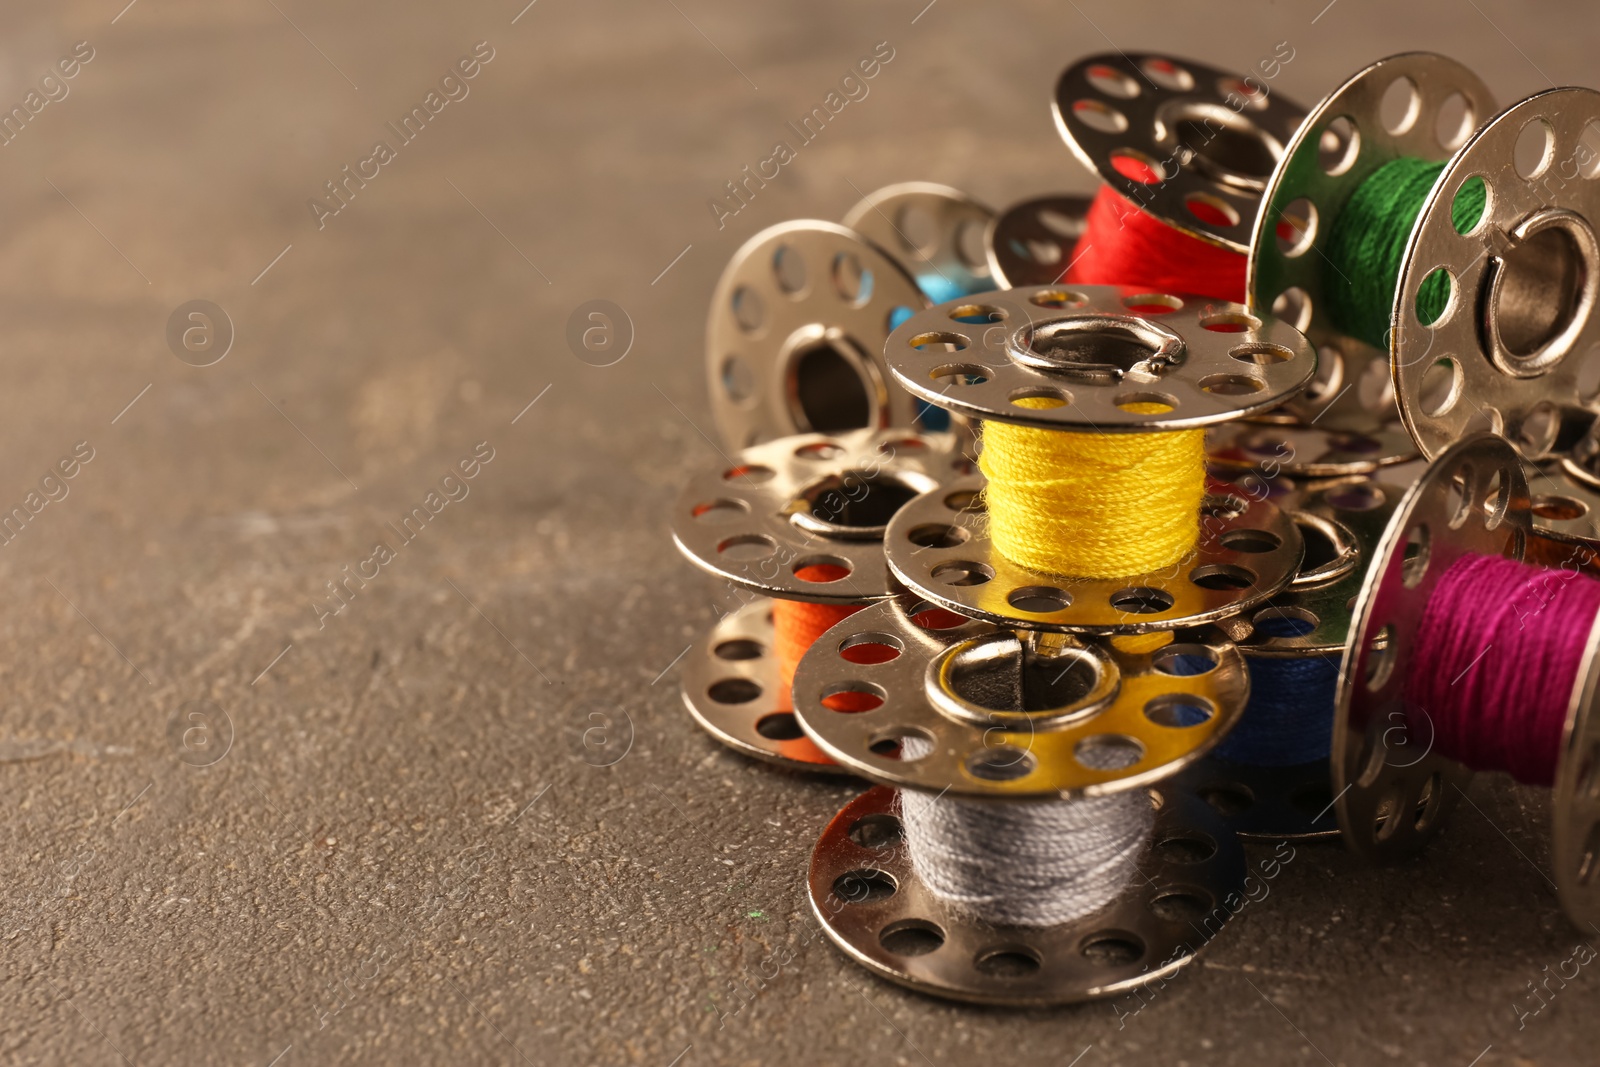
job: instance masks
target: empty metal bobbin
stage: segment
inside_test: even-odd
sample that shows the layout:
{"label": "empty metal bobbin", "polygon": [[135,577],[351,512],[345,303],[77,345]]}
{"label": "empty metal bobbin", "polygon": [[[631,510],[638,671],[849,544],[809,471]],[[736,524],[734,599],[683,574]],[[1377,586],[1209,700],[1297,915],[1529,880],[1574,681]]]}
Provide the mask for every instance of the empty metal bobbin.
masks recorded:
{"label": "empty metal bobbin", "polygon": [[[1365,562],[1370,559],[1405,489],[1359,477],[1309,487],[1297,496],[1291,514],[1307,547],[1303,565],[1291,584],[1248,615],[1227,619],[1221,624],[1237,644],[1247,663],[1284,658],[1323,657],[1335,665],[1342,657],[1350,628],[1353,603],[1366,578]],[[1329,759],[1277,766],[1243,764],[1214,754],[1183,771],[1182,784],[1214,805],[1231,828],[1242,836],[1277,840],[1337,836]],[[1248,718],[1239,729],[1250,729]]]}
{"label": "empty metal bobbin", "polygon": [[[1528,460],[1567,451],[1590,431],[1600,407],[1600,317],[1594,314],[1600,278],[1600,91],[1571,88],[1545,91],[1515,104],[1477,130],[1448,162],[1422,208],[1407,246],[1398,282],[1393,367],[1402,418],[1426,456],[1436,456],[1455,440],[1482,428],[1505,435]],[[1449,296],[1437,318],[1423,322],[1418,293],[1425,285],[1448,286]],[[1452,217],[1465,188],[1482,184],[1487,202],[1477,219]]]}
{"label": "empty metal bobbin", "polygon": [[827,221],[794,221],[768,228],[747,241],[731,259],[713,294],[707,328],[707,361],[712,408],[719,432],[727,446],[737,448],[797,433],[892,427],[944,429],[944,419],[928,426],[918,416],[927,409],[890,382],[880,354],[892,326],[928,302],[909,273],[888,253],[854,231]]}
{"label": "empty metal bobbin", "polygon": [[1331,429],[1374,431],[1397,418],[1389,353],[1342,332],[1332,323],[1330,295],[1335,288],[1351,284],[1325,254],[1336,221],[1359,187],[1383,166],[1402,157],[1442,161],[1462,147],[1474,127],[1494,110],[1493,95],[1473,71],[1446,57],[1419,51],[1381,59],[1355,74],[1315,107],[1291,139],[1269,182],[1252,237],[1247,288],[1251,307],[1269,309],[1304,330],[1319,352],[1318,377],[1306,394],[1287,405],[1303,419]]}
{"label": "empty metal bobbin", "polygon": [[1090,198],[1076,195],[1053,195],[1022,201],[996,214],[990,222],[985,237],[986,256],[995,288],[1059,284],[1072,262],[1077,242],[1085,230]]}
{"label": "empty metal bobbin", "polygon": [[933,183],[909,182],[887,186],[868,195],[848,212],[843,223],[880,247],[898,256],[926,295],[935,303],[996,287],[985,252],[984,235],[993,217],[993,211],[957,189]]}
{"label": "empty metal bobbin", "polygon": [[1208,944],[1243,903],[1247,869],[1242,846],[1202,801],[1165,783],[1149,790],[1156,812],[1151,846],[1138,863],[1138,875],[1116,900],[1092,915],[1058,926],[1004,926],[979,921],[932,893],[916,874],[904,845],[895,792],[887,788],[874,788],[848,803],[827,826],[813,851],[807,881],[812,908],[829,938],[851,958],[883,978],[924,993],[967,1002],[1019,1006],[1073,1003],[1119,996],[1174,974]]}
{"label": "empty metal bobbin", "polygon": [[1114,52],[1088,57],[1065,69],[1055,89],[1054,112],[1058,128],[1074,153],[1112,189],[1150,214],[1184,232],[1218,246],[1246,253],[1266,183],[1304,117],[1304,109],[1269,89],[1264,82],[1189,60],[1147,54]]}
{"label": "empty metal bobbin", "polygon": [[960,453],[955,435],[896,430],[863,430],[837,435],[796,435],[737,452],[733,467],[717,466],[693,477],[678,498],[671,520],[674,541],[691,561],[714,576],[763,595],[826,604],[854,604],[890,596],[894,590],[881,548],[888,521],[909,500],[960,478],[973,469],[972,461]]}

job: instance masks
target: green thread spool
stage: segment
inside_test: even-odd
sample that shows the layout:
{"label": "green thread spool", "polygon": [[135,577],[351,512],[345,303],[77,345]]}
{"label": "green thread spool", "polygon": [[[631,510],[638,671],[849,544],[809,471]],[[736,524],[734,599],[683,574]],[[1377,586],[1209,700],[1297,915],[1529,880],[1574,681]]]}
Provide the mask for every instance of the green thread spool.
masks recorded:
{"label": "green thread spool", "polygon": [[[1329,292],[1329,311],[1333,324],[1341,332],[1381,349],[1387,349],[1391,313],[1406,243],[1422,207],[1445,164],[1402,156],[1380,167],[1358,187],[1336,219],[1329,236],[1327,259],[1344,280]],[[1466,234],[1479,224],[1486,206],[1486,188],[1482,178],[1473,178],[1462,186],[1451,207],[1452,222],[1458,232]],[[1448,279],[1441,271],[1427,277],[1418,292],[1417,313],[1425,326],[1442,316],[1451,292]]]}

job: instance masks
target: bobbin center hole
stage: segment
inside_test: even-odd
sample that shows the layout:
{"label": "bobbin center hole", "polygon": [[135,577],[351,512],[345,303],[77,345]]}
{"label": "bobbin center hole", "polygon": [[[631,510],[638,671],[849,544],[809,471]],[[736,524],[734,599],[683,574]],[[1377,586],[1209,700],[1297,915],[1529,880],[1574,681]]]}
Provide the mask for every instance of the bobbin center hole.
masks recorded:
{"label": "bobbin center hole", "polygon": [[867,370],[866,359],[840,331],[811,327],[797,333],[791,340],[785,364],[784,386],[791,417],[799,432],[838,433],[876,425],[880,406],[875,385]]}
{"label": "bobbin center hole", "polygon": [[1498,368],[1517,377],[1530,377],[1544,372],[1571,352],[1587,325],[1600,287],[1600,245],[1588,221],[1571,211],[1548,209],[1535,213],[1507,234],[1507,246],[1489,262],[1486,297],[1491,355]]}
{"label": "bobbin center hole", "polygon": [[826,536],[860,540],[882,539],[889,522],[902,507],[920,494],[938,486],[933,478],[911,472],[853,469],[843,473],[824,476],[804,487],[789,508],[791,521],[800,528]]}
{"label": "bobbin center hole", "polygon": [[1262,190],[1284,151],[1282,143],[1247,117],[1228,107],[1195,101],[1173,101],[1158,114],[1161,132],[1158,138],[1164,145],[1177,151],[1183,166],[1191,166],[1206,177],[1224,184],[1254,191]]}
{"label": "bobbin center hole", "polygon": [[927,689],[934,707],[961,721],[1024,731],[1082,718],[1101,710],[1118,686],[1115,664],[1069,635],[1031,632],[1021,635],[1002,633],[966,640],[953,646],[928,665]]}
{"label": "bobbin center hole", "polygon": [[1022,327],[1015,336],[1013,354],[1018,361],[1033,367],[1095,382],[1153,382],[1183,361],[1186,349],[1182,337],[1166,327],[1138,317],[1111,315],[1080,315]]}

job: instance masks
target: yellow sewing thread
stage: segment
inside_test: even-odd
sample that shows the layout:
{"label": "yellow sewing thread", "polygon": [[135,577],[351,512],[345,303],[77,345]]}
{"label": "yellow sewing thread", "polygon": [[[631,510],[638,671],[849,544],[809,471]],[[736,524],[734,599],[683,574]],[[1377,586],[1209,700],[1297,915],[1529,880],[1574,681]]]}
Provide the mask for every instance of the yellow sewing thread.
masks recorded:
{"label": "yellow sewing thread", "polygon": [[[1086,433],[1045,430],[986,420],[979,466],[988,480],[985,495],[992,541],[1005,557],[1025,567],[1070,577],[1108,578],[1140,574],[1172,565],[1192,549],[1199,536],[1199,510],[1204,493],[1204,430],[1139,433]],[[1023,398],[1016,405],[1041,409],[1060,405],[1054,398]],[[1132,413],[1160,413],[1170,409],[1160,404],[1129,405]]]}

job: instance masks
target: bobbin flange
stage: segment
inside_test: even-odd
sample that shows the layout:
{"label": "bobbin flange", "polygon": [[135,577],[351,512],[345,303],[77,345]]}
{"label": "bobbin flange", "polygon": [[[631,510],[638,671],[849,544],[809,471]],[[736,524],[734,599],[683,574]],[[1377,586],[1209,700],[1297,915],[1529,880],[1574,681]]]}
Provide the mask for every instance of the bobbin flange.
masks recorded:
{"label": "bobbin flange", "polygon": [[1440,578],[1459,558],[1470,553],[1521,558],[1531,528],[1528,486],[1517,453],[1504,439],[1484,432],[1465,439],[1442,454],[1401,500],[1374,552],[1354,608],[1336,705],[1332,748],[1336,809],[1345,840],[1356,853],[1374,861],[1393,861],[1414,853],[1433,837],[1462,794],[1472,772],[1433,749],[1434,732],[1425,712],[1404,705],[1403,687],[1425,607]]}
{"label": "bobbin flange", "polygon": [[821,221],[792,221],[773,226],[753,236],[732,257],[714,290],[707,328],[707,354],[711,404],[724,443],[735,449],[794,433],[843,431],[863,427],[921,427],[918,403],[891,384],[882,363],[882,346],[894,322],[928,303],[910,274],[878,246],[843,226]]}
{"label": "bobbin flange", "polygon": [[[1222,624],[1249,663],[1254,660],[1321,656],[1337,663],[1348,638],[1353,601],[1365,581],[1364,559],[1370,559],[1405,489],[1363,479],[1354,478],[1306,489],[1296,500],[1296,509],[1290,513],[1308,545],[1308,558],[1292,583],[1251,614],[1227,620]],[[1335,836],[1338,832],[1328,758],[1295,765],[1271,766],[1240,763],[1215,754],[1185,770],[1178,780],[1212,804],[1233,831],[1248,838],[1305,839]]]}
{"label": "bobbin flange", "polygon": [[989,535],[989,521],[980,493],[985,483],[981,476],[969,476],[908,503],[891,520],[884,546],[890,569],[906,586],[943,607],[996,625],[1088,633],[1139,633],[1222,619],[1258,604],[1289,583],[1300,566],[1303,548],[1299,532],[1289,516],[1270,503],[1249,498],[1211,481],[1201,506],[1199,539],[1194,549],[1168,569],[1116,578],[1076,578],[1051,574],[1018,564],[1001,553]]}
{"label": "bobbin flange", "polygon": [[[822,751],[848,770],[879,783],[966,798],[1032,800],[1099,796],[1158,781],[1209,750],[1238,718],[1248,693],[1248,680],[1243,658],[1218,627],[1199,626],[1174,631],[1169,642],[1150,651],[1133,651],[1145,644],[1125,637],[1096,640],[1037,632],[1017,632],[949,618],[933,620],[945,628],[923,625],[925,606],[905,596],[873,605],[831,627],[809,648],[796,671],[793,690],[796,717]],[[913,759],[904,758],[903,741],[923,741],[932,751]],[[870,710],[838,711],[831,700],[850,693],[838,706]]]}
{"label": "bobbin flange", "polygon": [[[1326,255],[1333,224],[1357,190],[1376,170],[1401,157],[1443,161],[1462,145],[1473,126],[1494,110],[1493,94],[1471,70],[1444,56],[1417,52],[1383,58],[1358,72],[1315,107],[1291,139],[1267,186],[1251,240],[1247,290],[1252,308],[1270,308],[1304,330],[1321,355],[1317,383],[1288,407],[1306,421],[1314,419],[1328,428],[1371,431],[1395,419],[1394,394],[1388,353],[1339,331],[1329,319],[1329,295],[1334,287],[1350,285]],[[1382,121],[1385,93],[1410,84],[1412,94],[1401,120],[1392,128]],[[1440,128],[1458,108],[1463,114],[1455,129]]]}
{"label": "bobbin flange", "polygon": [[921,311],[897,327],[885,344],[885,361],[897,381],[914,396],[964,415],[1045,429],[1103,433],[1194,429],[1273,408],[1305,386],[1315,371],[1315,355],[1303,336],[1285,322],[1246,311],[1242,305],[1120,286],[1030,286],[984,294]]}
{"label": "bobbin flange", "polygon": [[845,773],[804,735],[790,707],[789,695],[779,689],[774,649],[771,601],[760,597],[729,613],[692,646],[685,657],[681,688],[686,707],[703,728],[722,743],[742,753],[793,769],[832,774]]}
{"label": "bobbin flange", "polygon": [[935,183],[909,182],[891,185],[870,193],[846,214],[843,224],[885,249],[897,254],[925,294],[937,302],[995,287],[982,239],[994,215],[992,210],[957,189]]}
{"label": "bobbin flange", "polygon": [[1249,250],[1251,233],[1266,182],[1306,113],[1300,106],[1239,75],[1190,60],[1146,54],[1113,52],[1089,57],[1069,66],[1057,83],[1053,108],[1058,128],[1077,157],[1115,191],[1171,226],[1215,245],[1243,253]]}
{"label": "bobbin flange", "polygon": [[[1425,201],[1406,247],[1398,282],[1392,364],[1402,418],[1425,455],[1432,457],[1469,432],[1487,428],[1508,437],[1526,459],[1568,449],[1594,424],[1597,397],[1580,395],[1584,363],[1600,359],[1600,317],[1594,314],[1600,283],[1600,91],[1566,88],[1544,91],[1514,105],[1476,131],[1448,163]],[[1479,218],[1459,231],[1452,216],[1458,195],[1469,182],[1483,182],[1488,200]],[[1436,321],[1424,323],[1418,313],[1418,290],[1433,277],[1449,285],[1450,297]],[[1528,167],[1519,162],[1519,144],[1536,142]]]}
{"label": "bobbin flange", "polygon": [[1207,435],[1207,460],[1214,466],[1260,469],[1302,477],[1321,478],[1366,474],[1417,458],[1419,454],[1413,441],[1400,427],[1392,426],[1366,433],[1283,424],[1235,422],[1212,428]]}
{"label": "bobbin flange", "polygon": [[1204,804],[1166,783],[1150,790],[1156,812],[1151,846],[1138,861],[1138,875],[1111,904],[1075,922],[1041,927],[992,925],[972,917],[931,892],[915,872],[904,844],[894,791],[879,786],[848,803],[825,829],[812,855],[807,883],[813,910],[831,940],[849,956],[886,979],[921,992],[970,1002],[1016,1006],[1072,1003],[1115,996],[1176,972],[1202,949],[1243,902],[1247,871],[1243,849]]}
{"label": "bobbin flange", "polygon": [[1086,216],[1092,199],[1084,196],[1054,195],[1024,201],[1003,210],[991,220],[985,235],[986,256],[995,287],[1008,288],[1059,283],[1072,262],[1076,244],[1086,228]]}
{"label": "bobbin flange", "polygon": [[1533,527],[1538,536],[1578,550],[1574,552],[1543,550],[1539,562],[1554,566],[1569,560],[1587,569],[1600,545],[1600,480],[1582,464],[1570,457],[1557,461],[1525,465],[1532,501]]}
{"label": "bobbin flange", "polygon": [[823,604],[855,603],[890,596],[893,590],[881,546],[889,517],[908,499],[937,488],[973,469],[973,464],[958,449],[955,435],[892,430],[859,430],[839,435],[798,435],[747,448],[736,455],[733,467],[719,466],[693,477],[678,498],[672,517],[673,539],[692,562],[713,575],[764,595]]}
{"label": "bobbin flange", "polygon": [[1559,897],[1565,914],[1579,928],[1600,926],[1600,617],[1590,632],[1567,714],[1552,796],[1552,860]]}

